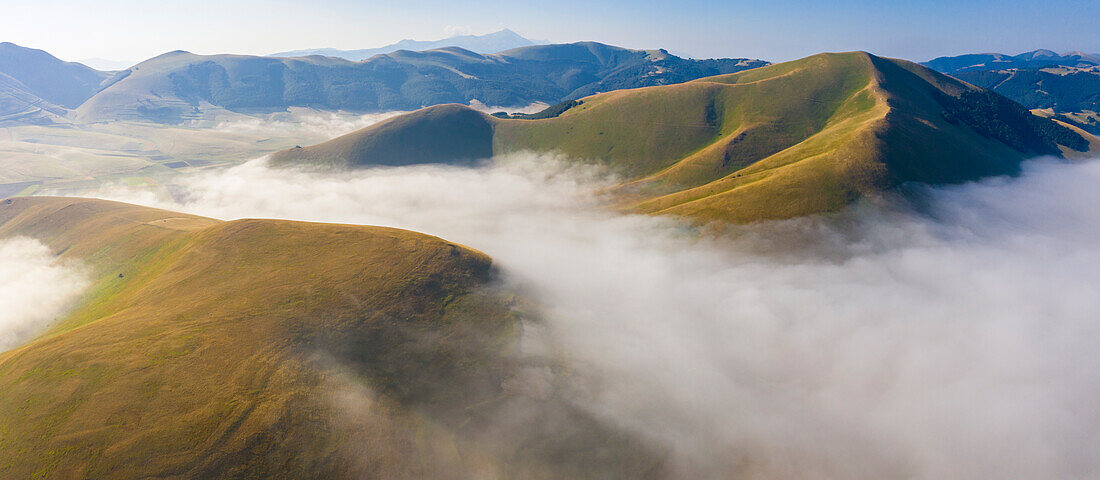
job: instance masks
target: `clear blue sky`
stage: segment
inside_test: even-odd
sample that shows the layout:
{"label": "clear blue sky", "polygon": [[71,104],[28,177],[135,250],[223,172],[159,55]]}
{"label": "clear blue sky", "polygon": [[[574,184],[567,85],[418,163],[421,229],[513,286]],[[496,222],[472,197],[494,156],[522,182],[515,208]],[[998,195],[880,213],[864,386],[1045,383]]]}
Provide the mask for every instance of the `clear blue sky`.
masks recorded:
{"label": "clear blue sky", "polygon": [[64,59],[101,58],[135,61],[179,48],[197,53],[237,53],[258,54],[312,47],[362,48],[379,46],[405,38],[433,40],[452,32],[485,33],[507,27],[531,38],[562,42],[592,40],[634,48],[663,48],[700,57],[744,56],[783,61],[823,51],[867,50],[878,54],[922,61],[936,56],[988,51],[1015,53],[1040,48],[1100,53],[1100,0],[1044,0],[866,1],[862,0],[812,1],[764,0],[748,1],[559,0],[555,1],[491,0],[460,2],[437,0],[374,1],[318,0],[313,2],[238,0],[144,1],[130,0],[4,0],[0,7],[0,40],[47,50]]}

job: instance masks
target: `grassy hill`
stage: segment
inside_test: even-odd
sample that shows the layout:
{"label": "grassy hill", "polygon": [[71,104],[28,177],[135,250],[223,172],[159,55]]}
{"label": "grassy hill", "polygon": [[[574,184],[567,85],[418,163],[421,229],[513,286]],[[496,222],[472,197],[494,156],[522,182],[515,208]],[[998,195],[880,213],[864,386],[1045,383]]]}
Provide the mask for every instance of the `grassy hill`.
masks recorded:
{"label": "grassy hill", "polygon": [[[538,360],[518,357],[515,344],[522,328],[510,296],[496,288],[490,259],[483,254],[427,235],[387,228],[266,220],[221,221],[101,200],[36,197],[0,201],[0,238],[18,235],[40,239],[61,256],[81,260],[93,269],[96,279],[80,304],[43,336],[0,357],[0,478],[651,478],[661,473],[660,456],[638,441],[593,419],[553,395],[533,398],[522,388],[527,363]],[[499,424],[504,411],[510,423]]]}
{"label": "grassy hill", "polygon": [[[817,55],[800,60],[674,85],[616,91],[587,97],[555,117],[536,120],[507,119],[483,116],[474,123],[490,122],[492,128],[454,143],[450,134],[468,120],[433,125],[432,134],[419,137],[418,145],[437,153],[420,158],[422,162],[449,162],[448,145],[467,153],[470,145],[492,143],[493,154],[522,150],[561,152],[576,160],[606,165],[631,179],[618,190],[632,210],[680,215],[703,221],[718,220],[747,221],[782,218],[835,210],[864,195],[872,194],[906,181],[937,183],[961,182],[992,175],[1017,173],[1021,160],[1035,155],[1072,153],[1089,149],[1089,141],[1066,128],[1036,116],[1009,100],[910,62],[855,52]],[[369,147],[395,137],[403,122],[419,124],[419,118],[436,118],[434,111],[445,110],[456,120],[461,106],[445,106],[401,116],[321,145],[278,152],[271,159],[278,164],[325,161],[355,165],[384,163],[388,150]]]}
{"label": "grassy hill", "polygon": [[555,103],[567,97],[614,89],[674,83],[710,75],[732,72],[766,64],[759,60],[737,59],[699,60],[684,59],[659,51],[640,51],[587,42],[578,44],[532,46],[485,55],[455,47],[423,51],[402,50],[357,61],[318,56],[283,58],[230,55],[199,55],[178,51],[152,58],[118,74],[106,87],[76,109],[75,118],[84,123],[124,119],[176,123],[215,114],[221,109],[247,113],[282,111],[292,106],[358,112],[412,110],[429,105],[478,101],[486,105],[525,106],[536,102]]}

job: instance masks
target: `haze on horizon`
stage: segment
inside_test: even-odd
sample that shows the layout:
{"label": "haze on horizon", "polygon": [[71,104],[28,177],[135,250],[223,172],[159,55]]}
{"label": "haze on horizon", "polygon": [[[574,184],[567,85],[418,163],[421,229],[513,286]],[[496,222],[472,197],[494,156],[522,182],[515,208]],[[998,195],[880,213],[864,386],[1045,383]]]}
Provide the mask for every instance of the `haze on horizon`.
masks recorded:
{"label": "haze on horizon", "polygon": [[326,0],[309,4],[288,1],[264,2],[257,0],[195,0],[159,4],[154,8],[135,0],[112,0],[78,3],[55,0],[19,1],[5,6],[0,24],[1,40],[46,50],[65,60],[100,59],[138,61],[178,48],[202,54],[234,53],[262,55],[285,50],[326,47],[349,49],[377,47],[404,39],[435,40],[458,34],[484,34],[507,27],[526,37],[560,43],[590,40],[632,48],[666,48],[674,53],[703,57],[742,56],[782,62],[822,51],[866,50],[881,55],[924,61],[938,56],[977,52],[1019,53],[1040,48],[1100,53],[1100,37],[1089,34],[1100,15],[1100,3],[1086,0],[1067,0],[1055,2],[1004,1],[991,8],[989,1],[965,0],[950,3],[852,0],[833,2],[791,1],[760,3],[688,0],[671,4],[653,1],[633,2],[618,0],[596,3],[573,0],[534,3],[493,0],[471,4],[433,0],[356,2],[345,0]]}

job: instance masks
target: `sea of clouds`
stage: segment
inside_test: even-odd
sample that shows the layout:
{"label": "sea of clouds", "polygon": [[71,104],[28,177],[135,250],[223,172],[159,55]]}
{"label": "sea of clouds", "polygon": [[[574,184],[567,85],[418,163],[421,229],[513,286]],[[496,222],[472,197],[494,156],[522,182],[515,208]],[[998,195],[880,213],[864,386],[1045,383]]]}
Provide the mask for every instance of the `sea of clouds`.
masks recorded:
{"label": "sea of clouds", "polygon": [[509,281],[537,301],[549,335],[581,379],[572,395],[591,412],[655,440],[672,450],[674,466],[683,477],[858,479],[1090,478],[1100,471],[1100,355],[1096,347],[1100,332],[1100,162],[1033,161],[1021,176],[948,187],[908,187],[905,197],[870,199],[835,215],[699,232],[672,219],[616,213],[600,190],[615,182],[603,172],[544,155],[512,155],[478,167],[419,166],[324,173],[270,168],[261,160],[220,171],[179,178],[177,195],[120,188],[105,190],[98,196],[225,219],[257,217],[394,226],[433,234],[489,253]]}

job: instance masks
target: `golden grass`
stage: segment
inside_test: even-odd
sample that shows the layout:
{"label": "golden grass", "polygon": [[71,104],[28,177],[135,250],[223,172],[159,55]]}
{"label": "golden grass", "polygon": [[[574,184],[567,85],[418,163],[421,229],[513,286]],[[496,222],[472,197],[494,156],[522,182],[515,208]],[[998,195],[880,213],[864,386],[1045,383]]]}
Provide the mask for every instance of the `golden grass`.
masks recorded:
{"label": "golden grass", "polygon": [[[221,221],[102,200],[36,197],[0,201],[0,238],[19,235],[37,238],[64,257],[84,261],[96,277],[81,303],[45,335],[0,357],[0,478],[467,478],[488,473],[497,478],[652,478],[661,472],[661,457],[643,443],[576,410],[560,398],[532,400],[506,380],[521,372],[524,359],[515,356],[520,318],[510,305],[514,297],[496,287],[489,256],[429,235],[389,228],[270,220]],[[491,426],[503,412],[529,412],[507,432]]]}
{"label": "golden grass", "polygon": [[[906,181],[945,183],[968,181],[990,175],[1016,173],[1026,154],[944,118],[943,99],[977,88],[910,62],[877,57],[864,52],[821,54],[785,63],[673,85],[621,90],[590,96],[558,117],[538,120],[499,119],[480,114],[476,123],[491,122],[492,130],[465,137],[455,145],[491,143],[494,155],[519,151],[558,152],[577,161],[606,165],[628,179],[619,189],[621,204],[634,211],[680,215],[699,221],[750,221],[787,218],[836,210],[865,195],[874,194]],[[354,164],[372,164],[385,157],[392,139],[421,128],[400,127],[404,123],[420,124],[419,118],[454,116],[459,106],[434,107],[307,149],[283,151],[277,158],[290,162],[311,162],[338,157]],[[444,120],[414,142],[433,143],[457,130],[460,124]],[[423,162],[447,162],[447,142],[440,142],[432,155],[420,157]]]}

